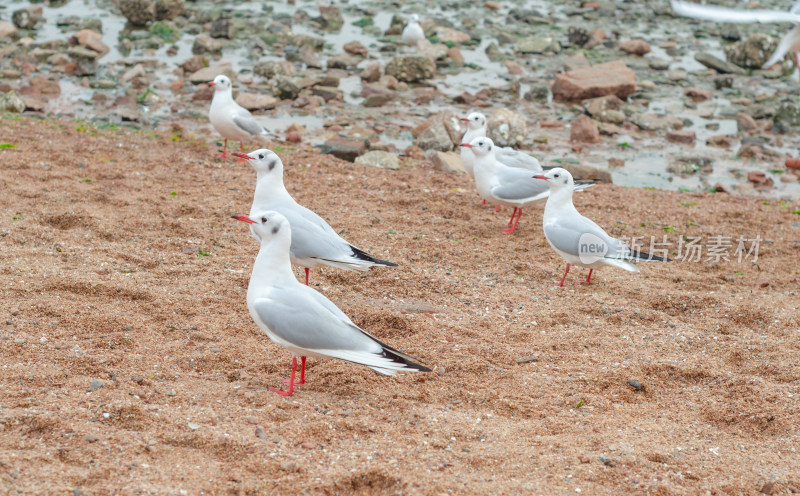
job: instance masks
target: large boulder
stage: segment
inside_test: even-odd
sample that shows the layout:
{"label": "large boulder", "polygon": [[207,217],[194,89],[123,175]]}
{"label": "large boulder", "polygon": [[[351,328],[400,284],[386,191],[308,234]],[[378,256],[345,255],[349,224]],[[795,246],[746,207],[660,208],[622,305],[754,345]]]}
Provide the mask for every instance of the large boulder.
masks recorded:
{"label": "large boulder", "polygon": [[723,47],[727,60],[738,66],[750,69],[760,69],[766,62],[777,47],[778,41],[772,37],[762,33],[751,34],[745,41],[732,43]]}
{"label": "large boulder", "polygon": [[420,56],[410,56],[398,56],[388,63],[385,70],[385,73],[394,77],[398,80],[408,83],[412,83],[427,79],[434,77],[436,70],[435,64],[431,59]]}
{"label": "large boulder", "polygon": [[355,163],[371,167],[395,170],[399,169],[400,164],[398,156],[394,153],[378,150],[372,150],[356,158]]}
{"label": "large boulder", "polygon": [[144,26],[148,23],[156,19],[156,10],[155,3],[150,0],[117,0],[117,5],[123,15],[132,26]]}
{"label": "large boulder", "polygon": [[458,118],[450,111],[443,111],[435,114],[419,125],[411,130],[412,134],[417,140],[416,145],[423,150],[431,150],[448,151],[453,149],[454,145],[459,143],[462,132],[458,124]]}
{"label": "large boulder", "polygon": [[0,111],[4,111],[16,113],[21,113],[26,109],[26,105],[22,99],[13,91],[10,91],[0,96]]}
{"label": "large boulder", "polygon": [[20,29],[30,30],[35,28],[36,24],[42,19],[43,13],[43,8],[40,6],[31,6],[29,7],[17,10],[12,15],[12,20],[14,25]]}
{"label": "large boulder", "polygon": [[577,69],[560,74],[556,78],[552,88],[554,99],[570,101],[580,100],[613,94],[620,98],[627,98],[636,90],[636,74],[621,61],[615,61],[585,68]]}
{"label": "large boulder", "polygon": [[487,123],[488,129],[488,136],[499,146],[517,146],[525,142],[527,131],[527,126],[524,118],[518,114],[505,108],[500,108],[495,110],[489,115]]}
{"label": "large boulder", "polygon": [[184,0],[155,0],[155,15],[157,20],[171,20],[179,16],[184,14],[185,10]]}

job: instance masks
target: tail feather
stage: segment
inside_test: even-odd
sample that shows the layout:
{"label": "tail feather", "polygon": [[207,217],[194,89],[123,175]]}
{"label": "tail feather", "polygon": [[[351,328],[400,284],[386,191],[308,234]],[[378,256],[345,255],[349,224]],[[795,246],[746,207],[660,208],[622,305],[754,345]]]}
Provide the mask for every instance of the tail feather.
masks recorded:
{"label": "tail feather", "polygon": [[632,259],[642,261],[650,261],[669,262],[673,261],[667,257],[663,257],[635,250],[631,250],[629,259]]}
{"label": "tail feather", "polygon": [[357,259],[373,263],[378,265],[391,266],[397,266],[397,264],[387,261],[375,258],[363,251],[351,245],[350,247],[352,250],[352,255]]}

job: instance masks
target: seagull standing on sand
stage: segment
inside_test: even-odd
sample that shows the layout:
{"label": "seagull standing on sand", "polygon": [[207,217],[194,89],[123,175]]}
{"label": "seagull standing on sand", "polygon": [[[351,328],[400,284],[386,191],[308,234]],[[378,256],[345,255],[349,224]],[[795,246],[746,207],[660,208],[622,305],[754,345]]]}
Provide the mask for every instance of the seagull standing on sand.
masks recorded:
{"label": "seagull standing on sand", "polygon": [[796,66],[800,67],[797,54],[800,50],[800,2],[796,2],[789,11],[777,11],[753,9],[749,10],[739,10],[703,5],[677,0],[670,0],[671,6],[674,12],[679,15],[692,18],[717,22],[742,23],[773,23],[790,22],[795,24],[792,30],[783,36],[773,54],[761,68],[767,68],[779,62],[787,53],[791,53]]}
{"label": "seagull standing on sand", "polygon": [[417,42],[425,39],[424,31],[419,22],[419,16],[416,14],[412,14],[407,24],[403,29],[401,38],[403,43],[409,45],[416,45]]}
{"label": "seagull standing on sand", "polygon": [[[335,358],[367,366],[383,375],[395,375],[397,371],[417,371],[430,372],[429,368],[419,364],[415,358],[390,347],[359,328],[337,307],[329,300],[316,291],[299,283],[292,272],[290,260],[290,247],[295,229],[283,215],[272,211],[263,211],[252,217],[233,215],[235,219],[249,223],[261,241],[261,247],[254,264],[247,292],[247,307],[257,325],[270,339],[288,349],[292,354],[292,370],[287,389],[269,388],[284,396],[292,396],[295,385],[304,384],[306,357]],[[301,357],[300,379],[296,383],[297,356]]]}
{"label": "seagull standing on sand", "polygon": [[574,206],[572,200],[574,184],[571,174],[563,168],[555,168],[545,173],[533,176],[548,185],[551,191],[544,210],[543,221],[543,229],[547,240],[556,253],[560,255],[567,263],[564,275],[558,286],[562,286],[572,264],[591,268],[585,283],[590,283],[593,270],[603,266],[613,266],[632,272],[640,271],[631,261],[658,261],[667,262],[671,259],[632,250],[621,240],[610,236],[596,223],[580,214]]}
{"label": "seagull standing on sand", "polygon": [[[290,255],[292,263],[304,267],[308,286],[309,269],[324,266],[330,266],[352,271],[365,271],[374,266],[396,266],[396,264],[373,257],[350,244],[338,235],[329,224],[314,212],[296,202],[285,188],[283,180],[284,165],[276,153],[266,149],[260,149],[250,153],[234,152],[233,155],[250,163],[257,173],[257,181],[250,215],[266,210],[276,210],[288,219],[292,230]],[[252,233],[258,239],[257,231],[253,228]]]}
{"label": "seagull standing on sand", "polygon": [[227,154],[227,140],[240,140],[240,150],[244,152],[243,141],[249,138],[257,138],[263,141],[267,138],[269,131],[256,122],[251,113],[233,100],[232,93],[232,84],[230,79],[223,75],[218,75],[209,85],[215,89],[209,112],[209,118],[213,126],[225,139],[224,149],[220,158],[225,158]]}
{"label": "seagull standing on sand", "polygon": [[[494,146],[496,160],[510,167],[520,168],[536,172],[540,172],[544,169],[536,158],[521,151],[515,150],[509,147],[504,147]],[[461,140],[462,143],[471,143],[475,138],[487,136],[487,120],[484,114],[477,112],[473,112],[468,115],[468,117],[459,119],[466,124],[467,129]],[[462,148],[460,153],[462,162],[467,173],[474,179],[474,154],[465,148]]]}
{"label": "seagull standing on sand", "polygon": [[[499,162],[495,156],[495,147],[491,139],[484,137],[477,137],[470,143],[462,143],[461,147],[470,149],[474,155],[474,170],[476,185],[481,196],[497,204],[514,208],[511,218],[506,229],[500,230],[504,234],[510,234],[514,232],[521,216],[522,207],[532,202],[546,198],[550,195],[550,190],[546,183],[536,180],[530,171],[526,169],[511,167]],[[583,189],[594,184],[590,183],[573,186],[577,191]]]}

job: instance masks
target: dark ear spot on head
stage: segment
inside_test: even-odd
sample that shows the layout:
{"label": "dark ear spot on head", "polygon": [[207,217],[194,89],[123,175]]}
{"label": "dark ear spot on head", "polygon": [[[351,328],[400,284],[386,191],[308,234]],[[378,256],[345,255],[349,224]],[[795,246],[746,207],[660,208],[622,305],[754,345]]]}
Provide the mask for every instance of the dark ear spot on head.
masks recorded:
{"label": "dark ear spot on head", "polygon": [[274,160],[269,163],[269,168],[268,166],[269,171],[272,171],[274,168],[276,164],[276,163]]}
{"label": "dark ear spot on head", "polygon": [[490,150],[492,149],[492,145],[488,145],[487,150],[491,151]]}
{"label": "dark ear spot on head", "polygon": [[280,227],[281,226],[276,226],[272,228],[272,234],[275,234],[279,231]]}

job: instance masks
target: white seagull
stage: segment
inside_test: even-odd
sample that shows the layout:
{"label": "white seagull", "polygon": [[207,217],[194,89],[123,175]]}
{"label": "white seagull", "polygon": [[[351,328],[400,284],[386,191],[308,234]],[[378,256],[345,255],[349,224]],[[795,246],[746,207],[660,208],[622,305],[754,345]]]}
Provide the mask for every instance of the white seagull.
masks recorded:
{"label": "white seagull", "polygon": [[[249,162],[258,174],[250,215],[266,210],[277,210],[288,219],[292,229],[291,244],[291,262],[304,267],[307,285],[309,276],[309,269],[324,266],[330,266],[352,271],[365,271],[374,266],[396,266],[396,264],[375,258],[355,247],[339,236],[329,224],[318,215],[295,201],[285,187],[283,180],[284,167],[280,158],[272,150],[260,149],[250,153],[234,152],[233,155]],[[253,229],[253,235],[258,239],[257,233]]]}
{"label": "white seagull", "polygon": [[412,14],[407,24],[403,29],[401,38],[403,43],[409,45],[415,45],[417,42],[425,39],[424,31],[419,22],[419,16],[416,14]]}
{"label": "white seagull", "polygon": [[[481,196],[497,204],[514,208],[511,218],[506,229],[500,230],[504,234],[510,234],[514,232],[521,216],[522,207],[532,202],[546,198],[550,195],[550,188],[544,183],[535,179],[530,170],[508,166],[498,161],[495,155],[495,147],[491,139],[484,137],[477,137],[470,143],[462,143],[461,147],[470,149],[474,155],[474,170],[476,185]],[[575,190],[581,190],[593,185],[593,183],[584,183],[574,186]]]}
{"label": "white seagull", "polygon": [[574,206],[572,200],[574,182],[570,173],[562,168],[555,168],[543,174],[533,176],[546,182],[551,191],[544,210],[543,221],[543,230],[549,244],[567,263],[564,275],[558,286],[562,286],[572,264],[591,268],[585,283],[589,283],[593,270],[606,265],[620,268],[632,272],[640,271],[631,261],[658,261],[667,262],[671,259],[630,249],[622,240],[610,236],[596,223],[580,214]]}
{"label": "white seagull", "polygon": [[250,112],[234,101],[232,94],[232,84],[230,79],[223,75],[219,75],[208,85],[214,87],[214,93],[209,112],[209,119],[213,126],[225,139],[224,149],[221,158],[225,158],[227,154],[227,140],[240,140],[240,150],[244,152],[243,141],[249,138],[256,138],[263,141],[268,137],[269,131],[262,126],[255,120]]}
{"label": "white seagull", "polygon": [[[536,172],[540,172],[544,170],[536,158],[521,151],[508,147],[503,147],[495,146],[495,156],[498,162],[502,163],[510,167],[520,168]],[[478,112],[474,112],[469,114],[466,118],[460,118],[461,121],[466,123],[467,129],[461,140],[462,143],[471,143],[475,138],[487,136],[487,120],[484,114]],[[470,176],[474,179],[474,155],[467,149],[461,148],[461,159],[465,169]]]}
{"label": "white seagull", "polygon": [[742,23],[775,23],[790,22],[796,25],[782,37],[776,49],[762,68],[767,68],[779,62],[787,53],[791,52],[796,65],[800,67],[797,54],[800,49],[800,1],[796,2],[789,11],[776,11],[755,9],[741,10],[702,5],[678,0],[670,0],[671,6],[674,12],[679,15],[692,18],[717,22]]}
{"label": "white seagull", "polygon": [[[292,396],[295,385],[305,383],[305,371],[306,357],[335,358],[368,366],[380,374],[395,375],[397,371],[417,371],[430,372],[429,368],[417,363],[416,359],[385,344],[356,326],[344,313],[329,300],[315,290],[298,282],[291,269],[290,256],[290,247],[295,229],[282,214],[272,211],[262,211],[253,216],[233,215],[235,219],[249,223],[261,240],[261,247],[254,264],[247,292],[247,307],[256,324],[271,339],[293,353],[292,368],[287,390],[269,388],[284,396]],[[301,357],[300,381],[295,382],[297,355]]]}

